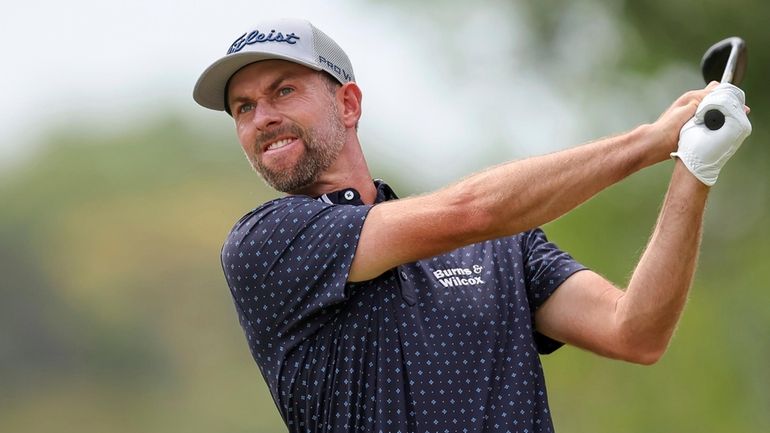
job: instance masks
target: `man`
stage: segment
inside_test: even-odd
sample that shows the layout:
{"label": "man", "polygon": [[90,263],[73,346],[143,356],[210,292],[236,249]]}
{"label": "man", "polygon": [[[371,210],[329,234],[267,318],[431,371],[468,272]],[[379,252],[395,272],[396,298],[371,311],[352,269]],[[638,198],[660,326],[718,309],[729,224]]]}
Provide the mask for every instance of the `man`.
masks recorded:
{"label": "man", "polygon": [[[241,146],[255,170],[272,186],[288,195],[264,204],[242,217],[229,234],[222,251],[222,264],[249,347],[291,432],[533,432],[553,430],[538,353],[550,353],[565,342],[605,356],[643,364],[654,364],[665,350],[684,305],[695,266],[705,200],[724,163],[750,132],[740,89],[724,84],[686,93],[655,121],[624,134],[556,153],[493,167],[434,193],[399,200],[385,182],[372,180],[357,135],[362,96],[347,56],[333,40],[306,21],[284,20],[263,23],[237,37],[226,54],[201,75],[193,95],[202,106],[232,114]],[[655,230],[626,290],[620,290],[555,247],[537,227],[560,216],[608,186],[645,167],[668,159],[674,155],[672,180]],[[705,109],[718,108],[726,114],[726,124],[718,131],[706,130],[702,120]]]}

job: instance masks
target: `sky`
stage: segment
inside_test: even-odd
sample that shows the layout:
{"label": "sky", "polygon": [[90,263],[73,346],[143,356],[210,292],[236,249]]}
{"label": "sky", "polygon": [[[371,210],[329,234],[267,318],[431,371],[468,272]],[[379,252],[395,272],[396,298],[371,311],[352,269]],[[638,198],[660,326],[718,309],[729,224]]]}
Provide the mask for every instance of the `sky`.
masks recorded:
{"label": "sky", "polygon": [[[428,6],[413,6],[406,2],[353,1],[349,0],[275,2],[233,1],[202,4],[168,0],[120,2],[77,0],[59,2],[34,0],[14,3],[0,19],[0,46],[9,60],[0,72],[5,92],[0,109],[0,167],[34,158],[41,141],[57,128],[73,124],[103,134],[139,127],[170,110],[181,114],[186,120],[228,130],[231,120],[226,115],[201,108],[192,101],[191,92],[199,73],[225,52],[233,40],[263,18],[305,17],[337,41],[350,56],[364,99],[360,134],[368,158],[383,159],[403,169],[425,170],[425,161],[432,163],[425,174],[428,184],[439,185],[490,163],[494,155],[515,158],[569,147],[597,132],[596,122],[584,117],[586,105],[603,121],[598,133],[605,134],[645,121],[646,109],[634,110],[637,105],[626,92],[617,90],[638,84],[632,76],[590,90],[591,98],[571,88],[570,80],[584,82],[617,58],[616,30],[604,11],[580,4],[564,6],[573,9],[559,28],[564,47],[545,60],[532,50],[532,33],[510,2],[490,1],[471,7],[461,1],[434,14]],[[628,108],[620,118],[615,107],[619,99]],[[654,92],[640,108],[662,99]],[[234,134],[223,137],[236,147]]]}

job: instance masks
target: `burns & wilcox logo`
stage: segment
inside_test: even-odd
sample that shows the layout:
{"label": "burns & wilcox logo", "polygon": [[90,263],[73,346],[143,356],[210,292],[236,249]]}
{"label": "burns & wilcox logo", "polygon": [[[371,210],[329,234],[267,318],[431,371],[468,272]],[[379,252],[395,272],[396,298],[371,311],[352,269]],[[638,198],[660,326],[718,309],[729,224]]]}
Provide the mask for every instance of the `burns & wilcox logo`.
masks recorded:
{"label": "burns & wilcox logo", "polygon": [[232,54],[240,51],[247,45],[251,45],[256,43],[273,42],[284,42],[293,45],[301,38],[293,33],[283,34],[283,33],[272,30],[268,33],[264,33],[257,30],[255,30],[249,33],[245,33],[235,40],[226,54]]}
{"label": "burns & wilcox logo", "polygon": [[474,265],[472,269],[466,268],[459,268],[439,269],[432,272],[435,278],[445,287],[473,286],[486,283],[482,279],[480,275],[483,271],[483,267],[479,265]]}

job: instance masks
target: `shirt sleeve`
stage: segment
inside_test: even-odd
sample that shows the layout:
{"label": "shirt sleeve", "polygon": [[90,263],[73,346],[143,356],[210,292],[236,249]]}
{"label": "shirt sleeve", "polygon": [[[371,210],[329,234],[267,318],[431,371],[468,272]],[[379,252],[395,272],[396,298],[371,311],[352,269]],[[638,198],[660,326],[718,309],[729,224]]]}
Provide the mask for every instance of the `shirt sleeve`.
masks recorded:
{"label": "shirt sleeve", "polygon": [[259,364],[270,364],[294,342],[299,342],[329,321],[330,307],[347,299],[347,279],[365,218],[371,206],[331,205],[306,197],[292,196],[269,202],[246,215],[233,227],[225,242],[221,252],[222,266],[252,352]]}
{"label": "shirt sleeve", "polygon": [[[536,310],[547,300],[566,279],[576,272],[587,268],[576,261],[567,253],[561,250],[554,244],[549,242],[544,232],[538,228],[524,234],[523,239],[524,268],[528,299],[533,322],[531,326],[535,329],[534,319]],[[535,343],[539,353],[546,354],[551,353],[561,347],[563,343],[552,339],[536,331],[534,332]]]}

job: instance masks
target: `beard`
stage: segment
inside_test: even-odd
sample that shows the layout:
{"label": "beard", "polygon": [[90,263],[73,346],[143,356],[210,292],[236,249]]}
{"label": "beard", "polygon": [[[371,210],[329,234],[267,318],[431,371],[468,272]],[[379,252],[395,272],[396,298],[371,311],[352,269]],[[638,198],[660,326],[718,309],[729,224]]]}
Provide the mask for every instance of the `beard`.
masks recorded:
{"label": "beard", "polygon": [[304,143],[305,150],[295,165],[287,169],[277,169],[268,167],[255,155],[246,155],[255,171],[260,174],[266,183],[276,190],[286,193],[290,193],[301,190],[315,183],[323,172],[327,170],[336,159],[344,145],[345,135],[345,130],[344,126],[336,115],[336,109],[329,116],[324,132],[313,128],[303,128],[293,123],[288,124],[279,128],[260,135],[256,139],[257,149],[261,149],[264,143],[271,141],[282,135],[289,134],[296,136]]}

